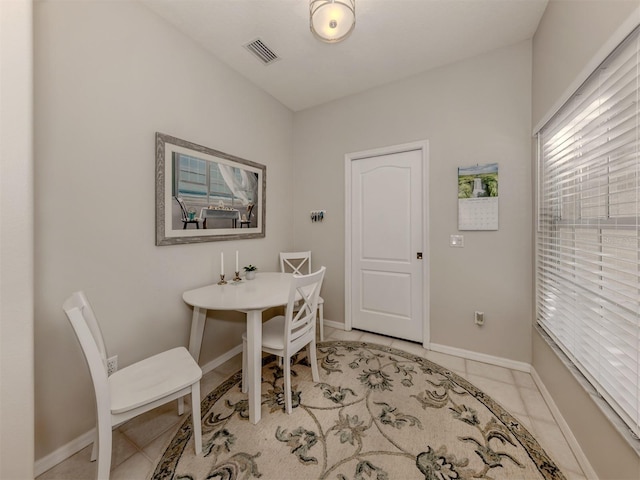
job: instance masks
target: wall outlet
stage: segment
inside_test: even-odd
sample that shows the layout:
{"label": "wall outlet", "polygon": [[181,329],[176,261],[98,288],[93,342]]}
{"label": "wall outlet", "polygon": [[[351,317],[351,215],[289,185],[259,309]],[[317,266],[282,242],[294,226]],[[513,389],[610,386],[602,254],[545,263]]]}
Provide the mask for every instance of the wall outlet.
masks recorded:
{"label": "wall outlet", "polygon": [[107,359],[107,372],[109,376],[114,373],[118,370],[118,357],[119,356],[115,355]]}
{"label": "wall outlet", "polygon": [[475,324],[480,326],[484,324],[484,312],[476,311],[475,312],[474,316]]}

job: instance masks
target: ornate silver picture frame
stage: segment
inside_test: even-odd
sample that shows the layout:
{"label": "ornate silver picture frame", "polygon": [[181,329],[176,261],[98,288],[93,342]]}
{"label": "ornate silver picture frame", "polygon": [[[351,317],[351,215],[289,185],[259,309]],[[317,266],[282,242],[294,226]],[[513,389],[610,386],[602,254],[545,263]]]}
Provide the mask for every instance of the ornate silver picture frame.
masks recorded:
{"label": "ornate silver picture frame", "polygon": [[266,194],[266,166],[158,132],[156,136],[156,245],[169,245],[265,237]]}

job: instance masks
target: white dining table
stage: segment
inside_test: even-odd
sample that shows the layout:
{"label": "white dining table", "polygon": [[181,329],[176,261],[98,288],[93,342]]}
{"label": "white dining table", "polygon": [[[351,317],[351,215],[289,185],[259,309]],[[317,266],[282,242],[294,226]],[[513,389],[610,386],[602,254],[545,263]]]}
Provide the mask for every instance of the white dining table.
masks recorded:
{"label": "white dining table", "polygon": [[184,292],[183,299],[186,303],[194,307],[193,312],[189,345],[189,351],[196,361],[199,360],[205,324],[208,310],[237,311],[246,313],[247,329],[247,372],[249,399],[249,417],[251,424],[259,423],[261,415],[262,312],[270,308],[287,304],[289,296],[292,277],[291,273],[258,272],[253,280],[242,279],[239,283],[231,281],[224,285],[213,284]]}
{"label": "white dining table", "polygon": [[225,208],[202,208],[200,214],[200,218],[203,222],[203,227],[207,228],[207,218],[218,219],[230,219],[232,224],[232,228],[237,228],[237,221],[240,220],[240,214],[239,210],[235,209]]}

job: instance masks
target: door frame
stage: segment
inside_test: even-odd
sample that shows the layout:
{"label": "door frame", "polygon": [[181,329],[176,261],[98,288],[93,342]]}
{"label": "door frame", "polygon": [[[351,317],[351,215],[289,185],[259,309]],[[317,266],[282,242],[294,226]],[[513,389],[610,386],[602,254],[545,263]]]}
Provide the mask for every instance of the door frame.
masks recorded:
{"label": "door frame", "polygon": [[423,276],[422,280],[424,292],[422,297],[423,305],[423,335],[422,344],[425,349],[430,347],[430,320],[429,316],[430,292],[429,274],[430,270],[429,239],[429,201],[428,190],[429,144],[428,139],[416,142],[377,148],[369,150],[345,154],[345,270],[344,284],[345,312],[345,330],[350,331],[352,327],[351,309],[352,305],[351,298],[352,291],[351,284],[352,237],[351,233],[352,215],[352,204],[351,200],[352,188],[352,161],[417,150],[421,152],[422,170],[422,200],[423,210],[422,226]]}

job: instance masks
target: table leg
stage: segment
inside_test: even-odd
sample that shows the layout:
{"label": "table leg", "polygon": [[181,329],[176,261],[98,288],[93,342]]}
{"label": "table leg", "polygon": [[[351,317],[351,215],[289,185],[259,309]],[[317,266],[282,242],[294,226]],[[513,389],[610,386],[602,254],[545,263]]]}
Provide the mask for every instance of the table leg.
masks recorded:
{"label": "table leg", "polygon": [[199,307],[194,307],[192,318],[189,346],[189,352],[198,363],[203,337],[203,335],[206,318],[207,310]]}
{"label": "table leg", "polygon": [[249,419],[252,424],[258,423],[261,418],[261,375],[262,351],[261,347],[262,341],[262,311],[247,311],[247,356],[248,370],[247,374],[249,389],[248,393],[249,397]]}

